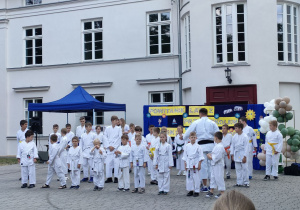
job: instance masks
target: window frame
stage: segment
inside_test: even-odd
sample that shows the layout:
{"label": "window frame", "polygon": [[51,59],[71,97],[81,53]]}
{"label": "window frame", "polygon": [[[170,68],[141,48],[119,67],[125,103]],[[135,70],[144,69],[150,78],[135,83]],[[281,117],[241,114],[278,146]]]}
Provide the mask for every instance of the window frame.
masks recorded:
{"label": "window frame", "polygon": [[[28,111],[28,103],[25,102],[29,100],[30,100],[34,101],[31,103],[36,103],[37,100],[41,100],[41,103],[43,103],[43,98],[41,97],[35,97],[33,98],[23,98],[23,108],[24,120],[25,118],[28,122],[28,129],[30,129],[31,122],[31,118],[28,116],[30,116],[29,112],[32,112],[32,117],[38,117],[38,112],[40,112],[41,116],[42,116],[41,119],[42,124],[41,127],[41,133],[38,134],[43,134],[43,112],[38,111]],[[27,108],[26,106],[27,104]]]}
{"label": "window frame", "polygon": [[[86,62],[99,61],[103,60],[104,56],[104,43],[103,22],[103,18],[94,18],[92,19],[87,19],[81,20],[81,26],[82,44],[82,62]],[[85,60],[85,39],[84,35],[86,34],[92,34],[92,59]],[[99,33],[100,31],[102,34],[102,41],[101,39],[102,45],[102,58],[96,59],[95,56],[95,33]],[[92,22],[92,29],[85,30],[84,28],[84,24],[88,22]],[[94,26],[94,22],[97,21],[101,21],[102,27],[98,29],[95,29]]]}
{"label": "window frame", "polygon": [[[97,117],[102,117],[102,121],[103,123],[101,124],[95,124],[94,119],[92,119],[93,123],[93,125],[97,126],[98,125],[104,125],[104,115],[105,116],[103,111],[99,111],[103,114],[101,116],[97,116],[97,114],[98,112],[93,110],[89,113],[92,113],[92,116],[95,115],[95,118],[97,122]],[[104,102],[105,100],[105,95],[103,94],[94,94],[96,95],[92,95],[96,100],[101,101],[95,98],[98,97],[103,97],[103,101],[100,102]],[[85,115],[88,116],[89,116],[88,113],[87,111]]]}
{"label": "window frame", "polygon": [[[276,20],[277,28],[277,46],[278,44],[277,52],[278,54],[277,59],[278,63],[289,64],[299,64],[299,40],[300,42],[299,35],[299,5],[290,3],[277,2],[277,7],[281,4],[283,13],[281,14],[278,13],[278,7],[276,12],[277,16],[277,22]],[[289,42],[288,41],[288,24],[287,15],[288,17],[287,11],[287,7],[290,6],[291,8],[291,14],[290,12],[291,20],[291,24],[290,22],[291,28],[291,55],[292,59],[293,60],[289,61],[289,53],[288,46]],[[278,31],[278,15],[282,15],[282,22],[283,32],[282,30],[283,37],[283,41],[279,41],[278,36],[281,32]],[[279,50],[279,42],[283,43],[283,51],[280,51]],[[283,52],[283,60],[279,60],[279,52]],[[297,23],[296,24],[297,30],[297,34],[295,34],[295,19],[296,19]],[[296,8],[297,15],[296,18],[295,17],[294,8]],[[297,36],[296,41],[295,39],[295,35]],[[295,46],[296,43],[297,47],[296,49]],[[296,54],[296,50],[297,48],[297,53]]]}
{"label": "window frame", "polygon": [[[213,61],[214,65],[224,65],[233,64],[248,63],[248,36],[247,31],[248,33],[247,27],[248,23],[247,14],[247,4],[244,2],[229,2],[231,3],[226,3],[215,5],[212,7],[213,21],[213,25],[212,23],[213,29],[213,51],[214,57]],[[216,26],[216,8],[219,8],[217,7],[221,7],[222,13],[221,11],[222,40],[222,62],[217,62],[217,42],[216,35],[217,37]],[[238,46],[239,41],[238,38],[238,24],[237,15],[241,13],[237,13],[237,5],[243,5],[244,7],[244,23],[243,21],[244,27],[244,44],[245,48],[244,51],[239,51]],[[233,59],[232,61],[228,61],[227,40],[227,29],[226,31],[227,23],[227,6],[231,6],[232,10],[231,12],[232,18],[232,41],[233,49],[232,53],[233,55]],[[239,52],[245,52],[245,60],[241,61],[240,62],[238,57]]]}
{"label": "window frame", "polygon": [[[43,65],[43,58],[44,60],[43,51],[43,29],[42,25],[36,25],[38,26],[33,26],[23,27],[23,47],[24,51],[23,56],[23,60],[24,66],[39,66]],[[41,47],[42,51],[41,55],[42,59],[41,63],[37,64],[36,63],[36,45],[35,40],[38,40],[36,39],[41,39],[42,41]],[[29,41],[27,40],[32,40],[32,64],[27,64],[27,52],[26,54],[27,46],[26,41]],[[33,30],[33,34],[37,28],[38,29],[40,28],[42,31],[42,35],[35,35],[27,37],[26,35],[26,31],[30,29]]]}
{"label": "window frame", "polygon": [[[172,43],[173,39],[172,38],[172,14],[171,10],[162,10],[160,11],[155,11],[147,12],[146,15],[146,24],[147,32],[146,36],[147,44],[147,55],[150,56],[155,56],[168,55],[173,54],[173,50]],[[162,45],[161,38],[162,34],[161,33],[161,26],[163,25],[169,25],[170,27],[170,32],[169,30],[170,38],[170,52],[168,53],[162,53],[162,48],[161,50]],[[158,45],[159,49],[157,54],[151,54],[150,51],[150,37],[149,30],[151,26],[158,26]],[[158,14],[158,21],[156,22],[150,22],[149,19],[149,15],[151,15],[152,14]],[[162,21],[161,20],[161,14],[164,13],[169,13],[170,17],[170,20]]]}
{"label": "window frame", "polygon": [[183,15],[183,20],[184,38],[184,62],[185,70],[190,70],[191,68],[191,36],[190,19],[190,13]]}
{"label": "window frame", "polygon": [[[149,96],[147,97],[149,97],[148,102],[149,100],[149,105],[173,105],[175,104],[174,95],[174,91],[170,90],[171,91],[153,91],[149,92]],[[172,102],[166,102],[162,101],[164,100],[164,94],[166,94],[167,93],[171,93],[172,95]],[[157,94],[159,93],[160,95],[160,102],[152,102],[152,94]]]}

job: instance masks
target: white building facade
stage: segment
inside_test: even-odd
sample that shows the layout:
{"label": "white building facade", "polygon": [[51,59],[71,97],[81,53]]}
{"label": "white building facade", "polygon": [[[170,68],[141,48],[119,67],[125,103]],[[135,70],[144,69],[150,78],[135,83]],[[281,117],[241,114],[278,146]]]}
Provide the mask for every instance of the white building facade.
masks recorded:
{"label": "white building facade", "polygon": [[[263,103],[279,96],[290,96],[296,113],[300,104],[299,67],[299,0],[289,1],[259,0],[243,1],[213,0],[208,1],[192,0],[81,0],[75,1],[61,0],[1,0],[0,5],[0,95],[2,99],[0,103],[0,112],[3,122],[0,128],[0,155],[15,155],[17,144],[15,135],[21,119],[28,119],[27,103],[39,103],[50,102],[61,98],[80,85],[100,101],[127,104],[126,122],[143,125],[143,105],[153,104],[157,105],[162,104],[179,105],[237,103]],[[66,114],[54,113],[30,113],[30,117],[37,116],[41,118],[43,126],[41,139],[46,139],[52,129],[52,125],[56,123],[62,128],[66,123]],[[111,114],[116,114],[120,117],[125,117],[124,113],[105,113],[97,112],[94,124],[109,125]],[[79,117],[83,115],[92,115],[92,113],[69,114],[69,121],[74,127],[79,124]],[[228,66],[231,70],[232,84],[228,83],[223,72]]]}

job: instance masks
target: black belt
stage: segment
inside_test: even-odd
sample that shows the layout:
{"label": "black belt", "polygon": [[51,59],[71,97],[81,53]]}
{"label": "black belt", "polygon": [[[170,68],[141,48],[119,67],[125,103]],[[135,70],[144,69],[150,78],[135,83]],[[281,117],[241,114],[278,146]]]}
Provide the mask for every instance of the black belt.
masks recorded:
{"label": "black belt", "polygon": [[214,143],[214,140],[201,140],[197,142],[199,143],[197,144],[202,145],[207,144]]}

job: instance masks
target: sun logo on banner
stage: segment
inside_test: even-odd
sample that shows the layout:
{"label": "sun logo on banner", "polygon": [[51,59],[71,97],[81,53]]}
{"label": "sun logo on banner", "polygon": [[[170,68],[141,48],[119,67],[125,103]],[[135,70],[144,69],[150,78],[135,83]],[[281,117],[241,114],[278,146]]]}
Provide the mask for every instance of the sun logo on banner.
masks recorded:
{"label": "sun logo on banner", "polygon": [[246,115],[247,120],[251,120],[250,121],[254,120],[256,115],[254,111],[250,109],[251,110],[247,110]]}

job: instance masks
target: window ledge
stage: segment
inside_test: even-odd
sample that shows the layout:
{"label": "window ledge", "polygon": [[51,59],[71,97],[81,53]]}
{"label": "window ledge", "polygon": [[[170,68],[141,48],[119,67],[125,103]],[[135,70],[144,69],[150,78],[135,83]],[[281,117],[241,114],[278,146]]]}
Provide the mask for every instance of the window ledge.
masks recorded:
{"label": "window ledge", "polygon": [[188,69],[184,71],[183,70],[182,75],[186,73],[191,72],[191,69]]}
{"label": "window ledge", "polygon": [[244,66],[250,66],[250,64],[245,62],[246,63],[238,63],[234,64],[230,63],[226,64],[217,64],[211,67],[214,68],[224,68],[229,67]]}
{"label": "window ledge", "polygon": [[15,92],[25,92],[40,91],[48,91],[50,88],[50,86],[34,86],[36,87],[29,86],[31,87],[26,87],[12,88]]}
{"label": "window ledge", "polygon": [[170,83],[178,83],[180,79],[181,78],[162,78],[164,79],[159,78],[157,79],[153,79],[137,80],[137,81],[139,85],[148,85],[155,84]]}
{"label": "window ledge", "polygon": [[300,67],[300,64],[292,63],[278,63],[278,66],[289,66],[296,67]]}
{"label": "window ledge", "polygon": [[107,87],[111,87],[113,83],[114,82],[102,82],[100,83],[88,83],[74,84],[70,84],[74,87],[72,88],[75,88],[79,86],[81,86],[83,88],[92,88]]}

